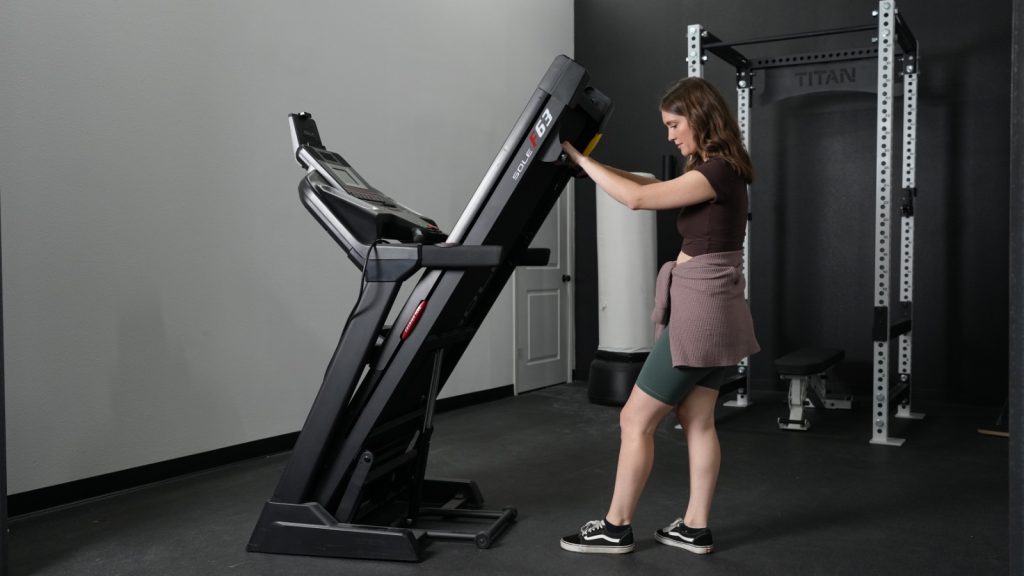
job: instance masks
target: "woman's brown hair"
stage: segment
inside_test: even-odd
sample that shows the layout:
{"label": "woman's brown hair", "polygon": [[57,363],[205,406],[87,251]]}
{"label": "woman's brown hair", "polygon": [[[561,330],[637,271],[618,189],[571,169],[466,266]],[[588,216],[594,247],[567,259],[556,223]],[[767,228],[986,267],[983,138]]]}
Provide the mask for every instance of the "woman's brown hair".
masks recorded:
{"label": "woman's brown hair", "polygon": [[753,181],[753,167],[748,153],[743,144],[739,129],[722,96],[708,81],[698,77],[691,77],[680,80],[661,98],[660,110],[685,117],[691,128],[699,153],[689,157],[685,170],[690,170],[696,165],[702,155],[722,158],[748,183]]}

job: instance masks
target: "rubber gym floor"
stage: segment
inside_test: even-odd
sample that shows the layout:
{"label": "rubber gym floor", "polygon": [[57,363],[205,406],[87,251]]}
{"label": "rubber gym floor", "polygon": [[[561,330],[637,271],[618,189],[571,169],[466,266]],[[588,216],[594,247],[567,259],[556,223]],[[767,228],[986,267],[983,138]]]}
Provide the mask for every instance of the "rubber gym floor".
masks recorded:
{"label": "rubber gym floor", "polygon": [[572,383],[441,413],[436,416],[428,476],[476,480],[490,508],[518,507],[518,520],[490,549],[478,550],[471,542],[431,542],[422,563],[409,563],[252,554],[244,548],[264,501],[271,494],[288,455],[281,454],[230,465],[85,502],[12,519],[9,566],[13,576],[86,575],[434,575],[689,574],[769,575],[1006,574],[1008,570],[1008,448],[1006,439],[978,434],[978,425],[995,419],[997,409],[916,403],[915,410],[927,413],[925,421],[895,423],[892,435],[908,438],[901,448],[869,445],[868,413],[861,407],[849,412],[809,412],[814,426],[807,432],[780,432],[774,421],[786,411],[782,394],[754,395],[754,405],[744,409],[718,407],[723,464],[712,517],[716,552],[704,557],[656,543],[652,532],[681,515],[686,502],[687,472],[683,434],[667,419],[657,431],[654,469],[634,521],[638,551],[620,556],[574,554],[560,550],[559,539],[589,520],[604,516],[611,490],[618,446],[617,409],[588,403],[584,384]]}

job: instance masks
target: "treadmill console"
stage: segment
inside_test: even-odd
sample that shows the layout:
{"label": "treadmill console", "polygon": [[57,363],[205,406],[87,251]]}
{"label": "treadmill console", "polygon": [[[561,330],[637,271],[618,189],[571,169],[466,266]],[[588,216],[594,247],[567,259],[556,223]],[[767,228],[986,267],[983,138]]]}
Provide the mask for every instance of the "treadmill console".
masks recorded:
{"label": "treadmill console", "polygon": [[388,239],[406,243],[436,244],[446,240],[447,236],[434,221],[405,207],[373,187],[338,153],[327,150],[322,144],[314,121],[308,113],[289,115],[293,147],[299,164],[310,172],[307,178],[309,186],[335,217],[361,244],[368,245],[378,240]]}

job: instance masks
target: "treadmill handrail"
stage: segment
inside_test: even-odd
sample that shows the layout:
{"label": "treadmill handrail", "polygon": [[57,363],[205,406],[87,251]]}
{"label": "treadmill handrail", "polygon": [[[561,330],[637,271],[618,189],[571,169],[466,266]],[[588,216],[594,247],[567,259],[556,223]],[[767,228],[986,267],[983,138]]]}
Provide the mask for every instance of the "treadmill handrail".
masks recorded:
{"label": "treadmill handrail", "polygon": [[502,246],[479,245],[472,246],[440,244],[438,245],[422,245],[420,262],[423,267],[430,268],[461,269],[461,268],[498,266],[503,262],[504,250]]}
{"label": "treadmill handrail", "polygon": [[360,270],[364,267],[369,246],[362,243],[342,224],[315,191],[317,187],[328,186],[326,181],[316,170],[310,170],[300,183],[299,194],[301,202],[334,240],[341,245],[349,258]]}
{"label": "treadmill handrail", "polygon": [[452,245],[394,244],[383,243],[374,245],[368,252],[365,268],[365,277],[368,282],[389,282],[404,281],[421,268],[448,269],[463,269],[477,267],[491,267],[501,265],[504,254],[504,247],[487,245],[471,246]]}

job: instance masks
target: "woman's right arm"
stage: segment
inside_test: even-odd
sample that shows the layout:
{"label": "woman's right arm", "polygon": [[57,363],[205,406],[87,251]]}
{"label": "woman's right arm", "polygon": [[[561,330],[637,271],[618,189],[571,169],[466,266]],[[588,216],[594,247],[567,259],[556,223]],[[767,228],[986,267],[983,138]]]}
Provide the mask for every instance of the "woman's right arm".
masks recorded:
{"label": "woman's right arm", "polygon": [[642,185],[660,182],[658,179],[639,175],[616,168],[611,166],[605,165],[605,167],[625,178]]}
{"label": "woman's right arm", "polygon": [[632,174],[603,164],[588,156],[584,156],[568,142],[563,142],[563,148],[571,160],[584,171],[607,194],[631,210],[643,209],[660,210],[684,207],[715,199],[715,192],[706,178],[699,171],[693,170],[669,181],[663,182],[653,179],[638,177]]}

